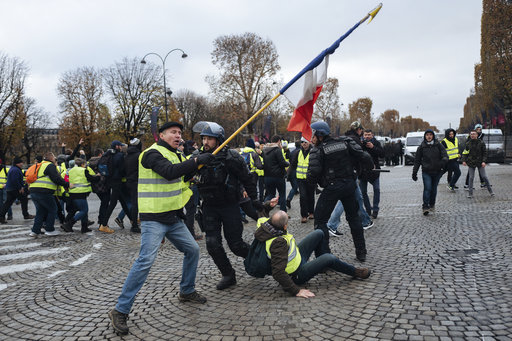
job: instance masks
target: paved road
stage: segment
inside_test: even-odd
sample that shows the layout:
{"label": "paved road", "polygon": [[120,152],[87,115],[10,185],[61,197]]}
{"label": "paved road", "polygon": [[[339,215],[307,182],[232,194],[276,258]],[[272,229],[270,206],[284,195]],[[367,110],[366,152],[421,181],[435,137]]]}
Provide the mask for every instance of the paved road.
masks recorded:
{"label": "paved road", "polygon": [[[138,254],[139,236],[117,228],[112,236],[96,232],[89,235],[76,233],[35,239],[28,237],[31,222],[22,220],[19,206],[15,207],[15,221],[0,227],[0,340],[11,340],[307,340],[512,340],[512,223],[512,165],[491,165],[487,170],[497,196],[491,198],[486,191],[477,190],[474,199],[466,199],[466,192],[449,193],[442,179],[439,189],[436,213],[425,218],[421,213],[421,182],[410,181],[411,167],[391,168],[391,173],[382,175],[382,208],[374,228],[365,231],[369,253],[366,264],[374,271],[368,281],[357,280],[329,271],[310,281],[307,286],[317,297],[308,300],[287,296],[270,276],[264,279],[251,278],[243,273],[243,262],[230,254],[238,275],[238,286],[224,291],[214,290],[219,275],[202,242],[196,288],[208,297],[206,305],[180,304],[177,299],[182,257],[167,241],[162,247],[146,283],[138,295],[128,323],[132,334],[122,338],[117,336],[109,325],[107,313],[115,303],[131,264]],[[331,250],[342,259],[360,266],[355,257],[352,241],[345,221],[343,226],[344,236],[331,241]],[[313,229],[313,223],[300,224],[297,196],[292,203],[290,230],[299,240]],[[246,224],[244,238],[250,242],[255,223]],[[96,219],[98,203],[91,195],[91,216]]]}

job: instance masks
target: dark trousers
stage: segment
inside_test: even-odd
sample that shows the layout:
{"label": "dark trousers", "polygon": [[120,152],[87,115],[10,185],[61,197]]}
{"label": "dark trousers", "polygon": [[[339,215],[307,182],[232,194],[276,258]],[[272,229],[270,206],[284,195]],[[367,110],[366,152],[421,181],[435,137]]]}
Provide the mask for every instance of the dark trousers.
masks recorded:
{"label": "dark trousers", "polygon": [[423,195],[423,208],[431,208],[435,206],[437,191],[438,184],[442,174],[441,172],[432,174],[422,172],[422,177],[424,186]]}
{"label": "dark trousers", "polygon": [[193,194],[185,206],[185,223],[186,225],[193,237],[196,237],[194,225],[195,223],[195,216],[197,209],[197,205],[199,193],[198,193],[196,184],[195,185],[191,187]]}
{"label": "dark trousers", "polygon": [[232,252],[239,257],[246,258],[249,250],[249,245],[242,239],[243,225],[241,221],[240,208],[238,203],[227,203],[221,206],[212,206],[204,203],[202,208],[203,214],[203,228],[206,235],[206,244],[207,250],[211,257],[223,276],[227,276],[233,274],[234,270],[227,256],[222,243],[222,231],[229,247]]}
{"label": "dark trousers", "polygon": [[55,230],[54,225],[55,221],[56,209],[57,211],[55,200],[53,199],[54,195],[53,194],[36,192],[32,192],[31,195],[32,200],[36,208],[36,214],[32,228],[32,232],[39,234],[41,233],[41,228],[44,221],[46,231],[51,232]]}
{"label": "dark trousers", "polygon": [[264,180],[264,176],[258,176],[258,197],[260,202],[263,202],[264,200],[265,184]]}
{"label": "dark trousers", "polygon": [[314,213],[314,209],[315,201],[314,203],[315,186],[307,182],[306,179],[297,179],[300,195],[300,207],[301,217],[308,217],[308,215]]}
{"label": "dark trousers", "polygon": [[132,223],[132,227],[138,227],[138,214],[139,216],[138,209],[138,184],[136,183],[130,182],[125,186],[127,186],[129,193],[130,197],[131,209],[129,212],[129,216]]}
{"label": "dark trousers", "polygon": [[[355,180],[347,178],[345,179],[337,179],[324,188],[317,202],[314,215],[315,217],[315,229],[323,230],[324,236],[322,243],[321,253],[331,253],[329,246],[329,236],[327,223],[338,200],[342,202],[346,215],[346,219],[350,227],[353,240],[357,255],[362,254],[366,254],[366,250],[364,234],[361,219],[358,213],[359,207],[355,194],[356,188]],[[315,253],[317,257],[320,255]]]}
{"label": "dark trousers", "polygon": [[100,200],[100,204],[98,216],[98,223],[101,224],[106,220],[107,220],[108,223],[108,219],[106,219],[107,212],[110,200],[110,191],[105,191],[107,192],[96,193],[96,194]]}
{"label": "dark trousers", "polygon": [[28,209],[28,204],[27,195],[23,194],[16,190],[12,190],[14,191],[6,191],[7,196],[5,201],[0,212],[0,219],[5,219],[5,215],[17,198],[18,199],[19,199],[21,204],[22,212],[22,213],[24,217],[28,217],[29,216]]}
{"label": "dark trousers", "polygon": [[287,197],[287,201],[289,201],[293,200],[294,197],[299,191],[298,179],[296,177],[296,172],[292,172],[289,179],[288,179],[290,183],[291,187]]}
{"label": "dark trousers", "polygon": [[109,206],[108,206],[106,214],[103,221],[100,222],[100,225],[107,226],[110,217],[118,202],[119,201],[125,213],[129,213],[130,209],[128,206],[125,195],[126,195],[124,186],[126,186],[121,182],[115,182],[109,184],[111,189]]}
{"label": "dark trousers", "polygon": [[275,197],[277,191],[279,194],[279,199],[278,203],[280,207],[280,209],[286,212],[287,211],[286,200],[286,183],[284,178],[274,177],[265,177],[266,196],[265,200],[269,200]]}
{"label": "dark trousers", "polygon": [[[461,175],[461,173],[459,165],[457,159],[452,159],[448,161],[447,166],[446,168],[448,172],[448,176],[449,186],[451,187],[455,186],[458,180]],[[450,175],[451,172],[451,177]]]}

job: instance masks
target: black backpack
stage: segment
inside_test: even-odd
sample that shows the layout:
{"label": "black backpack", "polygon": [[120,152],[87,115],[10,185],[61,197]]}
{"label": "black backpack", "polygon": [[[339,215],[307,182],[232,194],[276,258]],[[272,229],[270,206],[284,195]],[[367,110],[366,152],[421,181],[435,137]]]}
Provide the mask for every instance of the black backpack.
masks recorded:
{"label": "black backpack", "polygon": [[112,176],[113,172],[113,154],[114,154],[111,150],[107,150],[101,157],[98,162],[98,170],[101,175],[105,177],[109,177]]}
{"label": "black backpack", "polygon": [[248,255],[244,260],[244,264],[246,272],[251,276],[259,278],[263,278],[266,275],[272,275],[271,262],[267,255],[265,242],[254,239],[250,247]]}

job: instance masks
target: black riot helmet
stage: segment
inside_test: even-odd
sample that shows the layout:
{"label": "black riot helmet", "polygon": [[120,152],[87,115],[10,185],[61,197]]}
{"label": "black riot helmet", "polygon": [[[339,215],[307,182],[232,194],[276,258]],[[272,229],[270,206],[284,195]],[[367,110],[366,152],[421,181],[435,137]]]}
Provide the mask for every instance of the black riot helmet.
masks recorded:
{"label": "black riot helmet", "polygon": [[326,136],[330,134],[330,128],[328,124],[326,122],[322,121],[318,121],[312,124],[311,123],[312,134],[318,136]]}
{"label": "black riot helmet", "polygon": [[218,124],[214,122],[208,122],[208,124],[204,126],[200,134],[201,137],[206,136],[215,137],[220,142],[218,143],[223,143],[225,138],[225,135],[224,128]]}

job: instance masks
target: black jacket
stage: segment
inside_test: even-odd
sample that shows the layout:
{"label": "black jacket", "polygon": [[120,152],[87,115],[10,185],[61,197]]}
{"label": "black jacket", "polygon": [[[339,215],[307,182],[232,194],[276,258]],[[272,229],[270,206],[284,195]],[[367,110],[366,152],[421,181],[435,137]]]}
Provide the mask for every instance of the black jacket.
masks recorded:
{"label": "black jacket", "polygon": [[273,177],[284,178],[286,174],[286,168],[290,164],[284,159],[283,155],[282,150],[276,143],[273,143],[268,146],[265,146],[263,150],[263,156],[264,162],[263,164],[265,177]]}
{"label": "black jacket", "polygon": [[355,167],[359,165],[362,169],[366,170],[373,169],[373,163],[369,154],[363,151],[363,149],[351,138],[343,136],[336,138],[332,138],[328,136],[317,146],[313,147],[310,153],[307,175],[308,182],[313,183],[319,183],[321,187],[325,187],[336,179],[350,178],[355,179]]}
{"label": "black jacket", "polygon": [[[106,183],[106,178],[102,175],[100,175],[99,180],[96,182],[92,182],[91,184],[92,192],[97,194],[104,193],[105,193],[110,190]],[[99,172],[98,165],[99,159],[102,157],[98,156],[94,156],[96,157],[91,157],[88,162],[89,162],[89,166],[97,175]]]}
{"label": "black jacket", "polygon": [[[191,175],[197,168],[196,160],[192,159],[187,160],[183,157],[173,148],[163,140],[158,140],[158,145],[162,146],[177,154],[179,158],[182,158],[182,163],[174,164],[167,159],[156,149],[152,149],[145,152],[142,158],[141,163],[143,167],[151,169],[158,174],[168,180],[173,180],[185,175]],[[165,224],[172,224],[177,222],[179,218],[184,218],[182,210],[178,210],[159,213],[140,213],[140,219],[143,221],[156,221]]]}
{"label": "black jacket", "polygon": [[138,183],[138,159],[141,152],[140,147],[140,143],[136,146],[128,146],[127,153],[124,159],[124,163],[127,183]]}
{"label": "black jacket", "polygon": [[[372,140],[367,141],[363,141],[363,150],[367,152],[371,157],[374,163],[375,169],[380,169],[379,158],[384,157],[384,150],[381,145],[379,141],[374,138],[370,139]],[[361,179],[369,181],[373,181],[375,179],[379,177],[380,173],[371,170],[362,172]],[[370,142],[373,144],[373,148],[369,148],[367,145],[368,142]]]}
{"label": "black jacket", "polygon": [[[195,179],[199,193],[205,204],[213,206],[220,206],[229,203],[234,203],[238,204],[241,195],[241,185],[252,200],[257,200],[257,192],[255,180],[251,174],[243,157],[235,150],[225,147],[220,152],[215,155],[215,159],[209,164],[200,169]],[[195,151],[192,155],[207,153],[204,151]]]}
{"label": "black jacket", "polygon": [[421,164],[422,172],[430,174],[435,174],[440,172],[445,166],[448,161],[448,156],[445,148],[439,143],[435,137],[435,135],[432,130],[428,130],[424,133],[431,132],[434,136],[432,143],[428,143],[425,139],[417,149],[415,156],[414,164],[413,169],[413,174],[417,174],[418,170]]}
{"label": "black jacket", "polygon": [[466,163],[468,167],[476,168],[481,166],[482,162],[487,162],[487,152],[486,147],[484,142],[478,138],[474,140],[470,138],[470,139],[466,141],[465,147],[462,156],[462,161]]}

